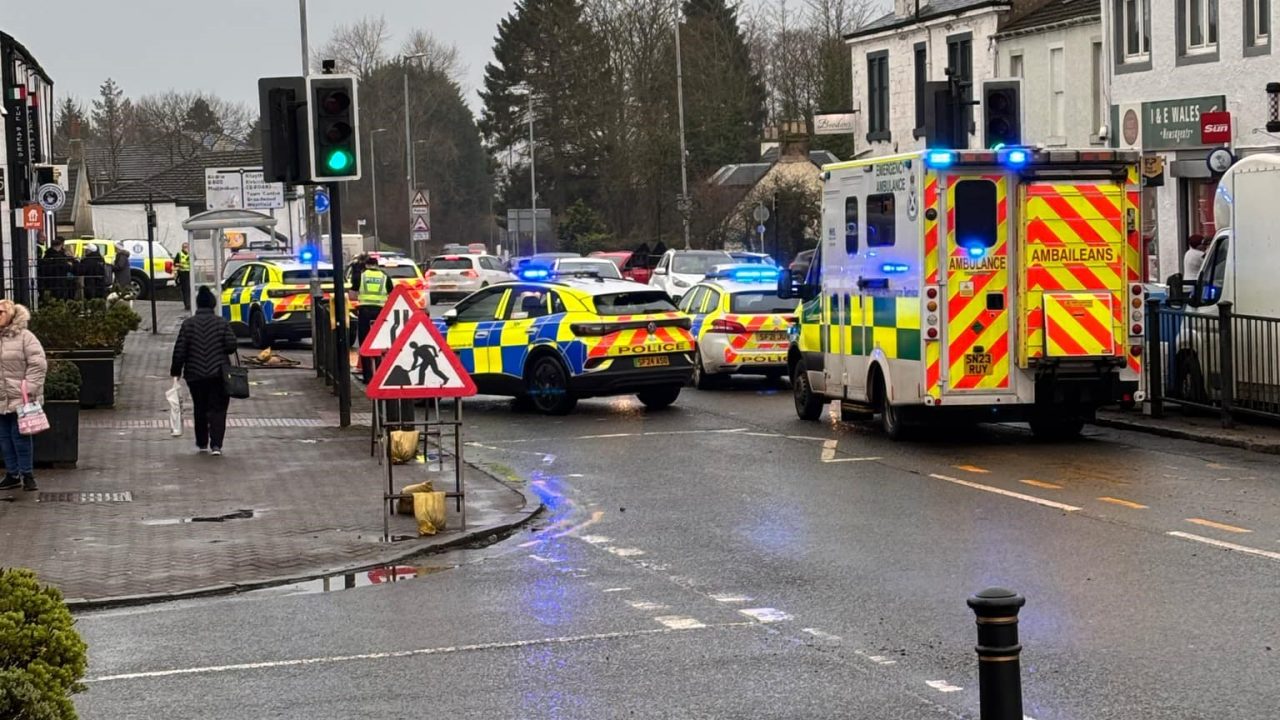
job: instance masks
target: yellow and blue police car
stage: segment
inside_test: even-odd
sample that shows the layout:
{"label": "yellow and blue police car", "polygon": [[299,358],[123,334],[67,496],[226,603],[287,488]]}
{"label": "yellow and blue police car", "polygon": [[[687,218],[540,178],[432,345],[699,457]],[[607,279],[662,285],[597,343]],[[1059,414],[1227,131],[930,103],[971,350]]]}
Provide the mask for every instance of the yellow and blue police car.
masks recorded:
{"label": "yellow and blue police car", "polygon": [[[312,266],[300,262],[276,260],[258,260],[245,263],[233,271],[224,282],[221,303],[222,313],[238,336],[248,336],[255,347],[265,348],[278,340],[295,340],[311,337],[311,300],[309,292]],[[319,263],[316,269],[326,298],[332,293],[333,269],[329,263]]]}
{"label": "yellow and blue police car", "polygon": [[434,321],[482,394],[509,395],[545,414],[562,415],[571,412],[581,398],[635,394],[648,409],[663,409],[675,402],[693,370],[691,323],[661,290],[627,281],[609,280],[588,274],[556,275],[548,268],[533,266],[522,270],[517,281],[493,285],[467,297]]}
{"label": "yellow and blue police car", "polygon": [[786,375],[790,328],[795,319],[795,302],[777,298],[776,284],[779,272],[776,267],[760,264],[717,265],[703,282],[696,285],[682,297],[679,308],[691,317],[691,328],[697,344],[694,356],[694,385],[700,389],[713,389],[731,374],[763,375],[774,381]]}

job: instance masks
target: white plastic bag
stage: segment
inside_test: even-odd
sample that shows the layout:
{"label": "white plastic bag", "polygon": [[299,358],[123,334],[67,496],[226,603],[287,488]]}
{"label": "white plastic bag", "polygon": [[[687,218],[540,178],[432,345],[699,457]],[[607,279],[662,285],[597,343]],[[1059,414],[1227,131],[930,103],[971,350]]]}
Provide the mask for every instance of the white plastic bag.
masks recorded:
{"label": "white plastic bag", "polygon": [[174,378],[172,386],[164,393],[169,405],[169,417],[171,433],[171,437],[180,437],[183,433],[182,404],[181,385],[179,379]]}

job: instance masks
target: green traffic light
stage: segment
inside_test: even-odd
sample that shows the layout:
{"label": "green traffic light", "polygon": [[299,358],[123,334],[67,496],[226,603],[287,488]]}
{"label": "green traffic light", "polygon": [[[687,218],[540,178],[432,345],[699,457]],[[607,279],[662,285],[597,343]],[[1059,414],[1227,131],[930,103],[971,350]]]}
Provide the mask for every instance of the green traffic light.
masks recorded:
{"label": "green traffic light", "polygon": [[331,152],[328,156],[326,163],[329,170],[335,172],[340,172],[348,170],[353,165],[353,158],[351,154],[345,150],[338,149]]}

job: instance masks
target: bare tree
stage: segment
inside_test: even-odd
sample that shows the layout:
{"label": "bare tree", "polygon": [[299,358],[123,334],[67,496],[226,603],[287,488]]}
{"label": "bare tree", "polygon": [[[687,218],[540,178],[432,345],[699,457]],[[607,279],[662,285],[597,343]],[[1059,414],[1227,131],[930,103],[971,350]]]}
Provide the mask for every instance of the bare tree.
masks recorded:
{"label": "bare tree", "polygon": [[367,16],[351,24],[339,24],[327,42],[316,55],[321,60],[334,60],[339,71],[355,74],[362,79],[368,79],[376,69],[387,62],[387,46],[391,38],[391,31],[384,16]]}
{"label": "bare tree", "polygon": [[400,56],[422,56],[415,59],[415,63],[421,70],[438,72],[457,82],[466,73],[467,68],[462,64],[457,46],[453,44],[441,41],[425,30],[415,28],[401,46]]}

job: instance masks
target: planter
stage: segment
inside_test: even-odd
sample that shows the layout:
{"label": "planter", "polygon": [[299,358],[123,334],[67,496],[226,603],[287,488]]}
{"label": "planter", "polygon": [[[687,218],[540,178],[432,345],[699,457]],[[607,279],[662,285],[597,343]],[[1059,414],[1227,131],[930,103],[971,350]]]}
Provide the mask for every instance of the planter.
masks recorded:
{"label": "planter", "polygon": [[80,403],[75,401],[47,401],[43,407],[50,424],[50,429],[34,437],[34,464],[39,467],[74,467],[78,461],[79,423]]}
{"label": "planter", "polygon": [[84,408],[113,407],[115,398],[115,357],[113,349],[87,349],[85,350],[48,350],[47,354],[50,359],[63,359],[73,362],[80,371],[82,379],[80,390],[80,406]]}

